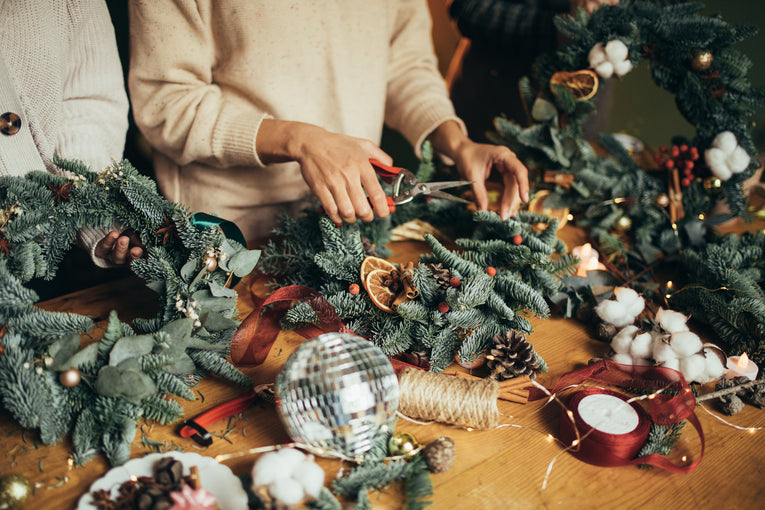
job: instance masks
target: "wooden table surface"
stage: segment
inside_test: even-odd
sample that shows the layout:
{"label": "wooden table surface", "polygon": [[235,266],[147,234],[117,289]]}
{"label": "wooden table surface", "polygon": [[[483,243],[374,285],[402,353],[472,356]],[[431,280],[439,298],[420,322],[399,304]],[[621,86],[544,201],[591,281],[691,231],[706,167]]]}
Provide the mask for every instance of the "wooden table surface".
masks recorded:
{"label": "wooden table surface", "polygon": [[[751,432],[745,428],[765,427],[765,412],[748,405],[739,415],[724,418],[741,429],[725,424],[708,411],[720,416],[709,402],[695,410],[706,437],[706,454],[697,469],[688,475],[671,474],[663,470],[632,467],[607,468],[588,465],[564,451],[557,439],[560,407],[538,401],[524,405],[498,401],[504,426],[488,431],[470,431],[443,424],[418,425],[399,419],[396,431],[410,431],[422,445],[443,435],[454,439],[458,454],[451,470],[431,477],[434,485],[433,509],[641,508],[762,508],[765,492],[765,431]],[[101,455],[81,467],[69,467],[67,462],[72,448],[68,438],[53,447],[41,446],[34,431],[24,432],[7,414],[0,415],[0,448],[6,458],[0,474],[22,473],[39,486],[23,509],[72,509],[89,486],[110,468]],[[207,449],[177,435],[178,426],[162,426],[148,422],[141,424],[132,447],[133,458],[160,450],[181,449],[210,456],[290,441],[273,407],[256,404],[230,422],[224,420],[210,427],[211,432],[228,433],[225,439],[217,439]],[[550,388],[561,375],[607,353],[608,345],[593,339],[587,326],[571,320],[555,319],[532,320],[534,331],[529,340],[550,368],[537,379]],[[154,296],[138,279],[126,279],[63,296],[40,304],[44,309],[94,315],[102,329],[110,310],[116,309],[124,322],[139,316],[153,316]],[[188,418],[247,391],[213,376],[204,379],[194,390],[201,396],[194,401],[181,401]],[[282,332],[263,366],[244,370],[256,384],[273,382],[281,365],[303,339],[292,332]],[[679,463],[684,455],[689,463],[698,457],[701,443],[694,429],[688,425],[670,458]],[[393,485],[382,496],[371,495],[375,508],[400,508],[402,503],[400,487]],[[421,246],[415,243],[393,243],[394,262],[413,260]],[[245,456],[225,462],[236,474],[248,474],[257,456]],[[350,466],[338,461],[321,459],[329,483],[341,468]],[[562,235],[570,248],[582,240],[582,233],[567,226]],[[242,282],[238,286],[241,314],[247,314],[252,308]],[[144,437],[161,446],[147,446]],[[551,465],[545,489],[542,484]]]}

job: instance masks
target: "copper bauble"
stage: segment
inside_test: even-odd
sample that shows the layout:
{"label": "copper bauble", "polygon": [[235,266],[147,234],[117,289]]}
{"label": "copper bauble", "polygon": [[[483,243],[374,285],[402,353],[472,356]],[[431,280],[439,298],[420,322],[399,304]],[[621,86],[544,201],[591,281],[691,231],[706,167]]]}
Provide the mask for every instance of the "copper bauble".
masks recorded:
{"label": "copper bauble", "polygon": [[670,202],[670,200],[667,194],[666,193],[662,193],[658,195],[657,195],[654,200],[654,205],[661,208],[665,208],[669,206]]}
{"label": "copper bauble", "polygon": [[632,219],[627,216],[620,216],[616,221],[614,227],[617,232],[622,233],[626,232],[630,230],[632,226]]}
{"label": "copper bauble", "polygon": [[81,373],[75,366],[64,371],[59,374],[59,380],[62,385],[69,388],[77,386],[81,380]]}
{"label": "copper bauble", "polygon": [[213,255],[207,255],[204,260],[205,267],[208,272],[212,272],[216,270],[218,266],[218,262],[217,258]]}
{"label": "copper bauble", "polygon": [[703,186],[705,190],[713,192],[719,192],[722,187],[722,181],[720,178],[712,176],[714,177],[708,177],[703,180]]}
{"label": "copper bauble", "polygon": [[412,434],[405,432],[398,432],[393,434],[392,434],[388,442],[388,449],[391,456],[412,455],[419,446],[417,441]]}
{"label": "copper bauble", "polygon": [[695,50],[691,62],[691,66],[694,70],[699,71],[703,71],[707,70],[711,67],[713,60],[712,53],[706,50]]}

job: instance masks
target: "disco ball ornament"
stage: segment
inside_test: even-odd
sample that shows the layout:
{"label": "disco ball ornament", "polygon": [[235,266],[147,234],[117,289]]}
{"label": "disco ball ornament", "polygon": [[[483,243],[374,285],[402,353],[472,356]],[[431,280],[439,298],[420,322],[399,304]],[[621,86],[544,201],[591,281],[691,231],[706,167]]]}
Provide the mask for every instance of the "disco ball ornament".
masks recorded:
{"label": "disco ball ornament", "polygon": [[368,451],[383,434],[393,430],[399,401],[399,388],[397,378],[390,362],[380,349],[367,340],[347,333],[326,333],[303,343],[288,359],[277,377],[275,388],[279,403],[277,409],[290,437],[296,441],[356,458]]}

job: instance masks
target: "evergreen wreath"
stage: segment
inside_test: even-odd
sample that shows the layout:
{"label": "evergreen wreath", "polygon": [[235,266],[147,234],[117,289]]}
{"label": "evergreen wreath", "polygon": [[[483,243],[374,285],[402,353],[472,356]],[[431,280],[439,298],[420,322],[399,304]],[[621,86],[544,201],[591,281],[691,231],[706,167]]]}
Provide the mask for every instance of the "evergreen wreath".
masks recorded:
{"label": "evergreen wreath", "polygon": [[[520,90],[534,123],[525,128],[505,118],[496,118],[492,141],[510,146],[532,171],[539,170],[537,187],[552,188],[545,207],[569,207],[578,225],[587,228],[603,250],[641,264],[651,263],[657,256],[677,253],[681,248],[703,245],[707,227],[746,213],[742,185],[758,166],[748,118],[756,106],[765,104],[765,93],[752,88],[746,75],[752,64],[748,58],[730,46],[756,33],[753,27],[733,27],[718,17],[702,16],[702,4],[688,3],[665,6],[638,0],[623,0],[617,5],[600,7],[589,16],[581,9],[573,16],[559,16],[554,23],[568,39],[555,52],[538,58],[533,77],[521,80]],[[582,139],[582,123],[594,112],[598,80],[625,74],[647,59],[655,84],[673,94],[680,114],[697,130],[693,140],[675,139],[671,148],[662,148],[654,161],[642,168],[623,145],[613,135],[599,134],[599,143],[610,156],[599,157],[591,145]],[[706,217],[715,202],[724,197],[731,214]],[[627,231],[632,234],[632,243],[622,240]]]}
{"label": "evergreen wreath", "polygon": [[[52,445],[70,431],[74,448],[73,459],[78,465],[103,452],[113,466],[127,461],[139,418],[171,423],[181,417],[184,409],[168,395],[195,399],[190,387],[209,372],[248,387],[252,381],[226,360],[236,326],[237,293],[228,287],[231,278],[244,276],[253,270],[260,252],[247,250],[238,240],[226,238],[221,225],[199,223],[180,205],[166,201],[158,194],[155,183],[124,161],[95,174],[79,162],[55,160],[61,175],[36,170],[23,177],[0,178],[0,397],[3,407],[25,428],[38,429],[43,443]],[[120,321],[113,310],[102,338],[81,348],[81,334],[94,328],[91,318],[77,314],[45,311],[34,306],[38,296],[23,284],[34,278],[52,278],[80,228],[112,229],[116,222],[135,231],[144,245],[147,257],[133,261],[130,268],[159,295],[159,314],[153,319],[136,319],[131,326]]]}
{"label": "evergreen wreath", "polygon": [[[550,311],[546,298],[557,293],[560,287],[560,276],[574,272],[579,259],[566,253],[565,244],[556,237],[558,219],[526,211],[504,221],[494,212],[478,211],[471,215],[462,205],[443,200],[429,200],[419,197],[384,219],[335,226],[328,217],[310,209],[300,218],[285,217],[275,231],[276,236],[264,248],[260,268],[271,277],[273,286],[296,284],[317,289],[336,310],[339,317],[352,331],[367,338],[391,357],[408,354],[426,358],[432,371],[442,371],[457,358],[466,364],[481,358],[492,344],[493,336],[512,330],[530,334],[532,327],[527,315],[547,317]],[[386,256],[390,253],[384,244],[390,240],[392,228],[416,217],[446,231],[456,239],[457,250],[450,249],[431,234],[423,236],[431,252],[420,256],[419,263],[412,268],[412,282],[419,295],[397,306],[393,312],[381,310],[364,290],[360,275],[362,263],[368,255]],[[294,305],[282,319],[282,327],[294,328],[318,322],[318,317],[309,304],[300,302]],[[421,182],[428,180],[434,171],[430,146],[423,147],[424,159],[416,173]]]}

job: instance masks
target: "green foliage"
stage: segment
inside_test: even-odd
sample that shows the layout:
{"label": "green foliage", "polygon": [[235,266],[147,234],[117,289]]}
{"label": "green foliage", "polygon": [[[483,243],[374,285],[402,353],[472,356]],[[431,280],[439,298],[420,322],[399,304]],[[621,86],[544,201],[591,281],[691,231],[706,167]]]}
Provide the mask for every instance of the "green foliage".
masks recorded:
{"label": "green foliage", "polygon": [[[677,443],[684,428],[686,421],[667,426],[663,425],[659,425],[652,423],[650,429],[648,437],[645,443],[636,457],[640,457],[650,454],[656,454],[665,455],[669,454]],[[649,468],[649,465],[640,465],[644,468]]]}
{"label": "green foliage", "polygon": [[[0,399],[5,410],[25,428],[37,429],[44,444],[54,444],[71,429],[75,463],[81,464],[102,452],[114,465],[128,460],[138,418],[146,418],[169,424],[182,416],[182,406],[165,395],[194,399],[190,386],[210,372],[249,387],[252,382],[226,360],[230,342],[238,323],[231,319],[236,313],[236,293],[224,287],[229,270],[239,276],[251,269],[259,254],[225,238],[221,227],[198,227],[182,206],[165,201],[158,193],[155,184],[124,160],[96,175],[78,162],[55,160],[64,175],[33,171],[23,177],[3,177],[0,181],[0,234],[7,248],[0,251],[0,342],[5,354],[0,357]],[[157,318],[137,320],[133,329],[112,312],[101,340],[87,346],[80,346],[80,335],[94,328],[91,318],[75,314],[45,311],[34,306],[38,296],[22,284],[35,277],[53,278],[61,259],[82,227],[110,229],[118,223],[135,231],[145,246],[148,257],[134,261],[131,266],[157,294],[162,308]],[[58,372],[74,366],[91,381],[71,388],[60,385]],[[212,273],[204,269],[205,257],[226,252],[226,257]]]}

